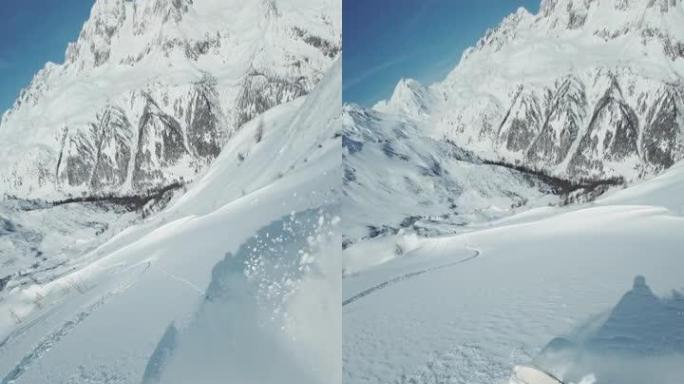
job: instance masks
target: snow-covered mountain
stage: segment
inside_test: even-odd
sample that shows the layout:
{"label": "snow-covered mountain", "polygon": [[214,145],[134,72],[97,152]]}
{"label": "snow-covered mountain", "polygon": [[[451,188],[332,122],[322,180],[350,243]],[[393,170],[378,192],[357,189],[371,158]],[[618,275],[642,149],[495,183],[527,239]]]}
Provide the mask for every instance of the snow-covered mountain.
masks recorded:
{"label": "snow-covered mountain", "polygon": [[18,273],[0,277],[0,383],[145,383],[341,383],[339,194],[341,187],[341,60],[335,61],[310,94],[271,109],[241,126],[203,175],[187,185],[187,193],[176,193],[165,210],[128,225],[116,225],[104,243],[78,244],[90,238],[85,232],[70,233],[69,224],[87,217],[112,223],[111,217],[93,216],[84,203],[62,204],[49,214],[52,220],[42,220],[38,213],[32,214],[20,226],[0,220],[1,230],[20,238],[30,224],[50,235],[42,245],[45,256],[53,257],[61,245],[54,243],[68,236],[83,252],[35,275]]}
{"label": "snow-covered mountain", "polygon": [[311,91],[339,54],[341,46],[341,10],[338,0],[261,0],[248,2],[233,0],[97,0],[77,41],[68,46],[64,64],[48,63],[22,92],[12,108],[3,115],[0,127],[0,194],[29,198],[53,200],[72,195],[128,195],[190,181],[218,156],[222,149],[245,123],[274,106],[288,102]]}
{"label": "snow-covered mountain", "polygon": [[543,0],[538,14],[534,15],[522,8],[491,30],[473,47],[466,51],[457,67],[441,82],[425,87],[412,80],[400,81],[391,99],[376,104],[376,110],[403,115],[421,122],[436,138],[450,140],[484,158],[523,166],[570,180],[592,180],[621,177],[630,182],[659,173],[684,157],[684,2],[677,0]]}

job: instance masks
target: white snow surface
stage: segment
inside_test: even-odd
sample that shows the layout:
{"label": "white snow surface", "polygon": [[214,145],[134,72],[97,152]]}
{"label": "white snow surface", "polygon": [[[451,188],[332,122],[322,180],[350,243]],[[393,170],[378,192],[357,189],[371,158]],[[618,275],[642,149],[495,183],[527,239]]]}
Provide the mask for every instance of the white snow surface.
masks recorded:
{"label": "white snow surface", "polygon": [[[629,291],[635,276],[643,276],[657,297],[667,297],[671,291],[684,289],[684,259],[681,252],[684,247],[684,164],[680,163],[661,175],[634,187],[612,192],[593,203],[559,208],[537,208],[490,223],[472,226],[468,233],[427,239],[413,239],[410,252],[375,266],[359,266],[361,270],[343,280],[344,383],[508,383],[515,366],[529,364],[551,340],[557,337],[571,338],[603,322],[624,294]],[[633,383],[649,381],[674,384],[681,380],[684,354],[661,354],[612,359],[606,354],[606,372],[622,372],[621,382]],[[681,343],[681,318],[665,326],[643,322],[641,332],[663,332],[662,342]],[[375,252],[392,253],[394,244],[377,246]],[[594,372],[586,372],[582,384],[592,382]],[[600,383],[602,377],[597,371],[595,379]]]}
{"label": "white snow surface", "polygon": [[[187,193],[172,200],[167,209],[119,232],[105,243],[79,257],[72,270],[45,282],[10,287],[0,295],[0,383],[134,383],[169,382],[224,383],[233,379],[243,383],[283,383],[286,376],[298,383],[340,383],[340,274],[338,199],[340,187],[340,139],[335,137],[341,109],[341,65],[338,60],[311,95],[273,109],[263,116],[263,123],[255,121],[244,126],[227,147],[204,176],[189,186]],[[263,138],[257,143],[255,133],[263,127]],[[197,372],[192,365],[202,362],[202,372]],[[259,351],[270,351],[266,362]]]}

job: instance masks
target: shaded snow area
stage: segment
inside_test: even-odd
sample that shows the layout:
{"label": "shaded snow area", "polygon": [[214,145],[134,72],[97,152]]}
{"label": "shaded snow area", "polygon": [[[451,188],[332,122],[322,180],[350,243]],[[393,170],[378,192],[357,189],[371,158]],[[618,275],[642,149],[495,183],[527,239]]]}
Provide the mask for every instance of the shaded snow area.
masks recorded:
{"label": "shaded snow area", "polygon": [[[241,127],[207,171],[170,199],[165,209],[144,218],[111,210],[103,213],[88,205],[70,204],[37,211],[14,211],[3,208],[2,250],[25,248],[24,239],[37,232],[45,237],[38,248],[48,260],[65,260],[64,268],[45,279],[10,280],[0,294],[0,383],[222,383],[233,380],[245,383],[283,383],[286,377],[297,383],[340,383],[340,273],[339,236],[340,148],[341,68],[338,60],[309,95],[277,107]],[[85,219],[114,223],[101,239],[81,227]],[[22,258],[15,262],[17,274],[31,262]]]}
{"label": "shaded snow area", "polygon": [[[328,278],[339,273],[339,260],[332,257],[331,250],[337,249],[340,237],[333,235],[334,219],[324,211],[310,210],[286,216],[261,229],[233,254],[229,254],[213,268],[211,281],[205,292],[204,300],[186,329],[179,332],[172,323],[161,340],[146,369],[143,383],[233,382],[248,383],[280,382],[283,378],[292,383],[327,383],[332,373],[339,370],[339,332],[333,332],[340,322],[339,303],[339,282]],[[253,363],[260,360],[268,361],[269,369],[258,369]],[[324,353],[328,361],[321,362],[320,353]],[[253,370],[243,369],[252,366]]]}
{"label": "shaded snow area", "polygon": [[[467,233],[431,238],[414,238],[403,255],[343,278],[343,340],[344,382],[349,383],[508,383],[520,384],[571,383],[680,383],[684,373],[684,314],[682,296],[684,285],[684,236],[684,164],[680,163],[656,178],[630,188],[611,192],[591,204],[537,208],[472,228]],[[378,244],[372,253],[394,251],[396,243]]]}

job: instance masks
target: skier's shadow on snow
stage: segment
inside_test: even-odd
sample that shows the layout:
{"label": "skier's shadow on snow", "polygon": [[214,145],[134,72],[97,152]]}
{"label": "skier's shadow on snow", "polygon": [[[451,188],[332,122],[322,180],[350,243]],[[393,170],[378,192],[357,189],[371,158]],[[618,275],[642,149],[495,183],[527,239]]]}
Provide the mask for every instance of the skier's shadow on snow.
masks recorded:
{"label": "skier's shadow on snow", "polygon": [[598,352],[609,352],[628,353],[646,355],[658,355],[678,352],[684,354],[684,295],[674,290],[671,298],[661,299],[654,295],[643,276],[636,276],[632,289],[626,293],[614,308],[605,322],[598,330],[595,335],[588,340],[587,347]]}
{"label": "skier's shadow on snow", "polygon": [[302,255],[312,251],[311,239],[329,231],[322,223],[330,220],[320,221],[327,213],[328,206],[320,209],[311,209],[286,215],[261,228],[255,235],[244,242],[235,253],[229,253],[213,267],[211,280],[192,320],[181,329],[174,324],[169,325],[149,358],[142,379],[142,384],[198,383],[275,383],[284,378],[293,383],[310,383],[315,381],[308,368],[300,366],[301,362],[291,349],[291,341],[282,329],[286,320],[276,320],[277,315],[286,311],[274,312],[292,291],[287,288],[288,284],[296,285],[307,273],[312,275],[320,273],[314,263],[302,264]]}
{"label": "skier's shadow on snow", "polygon": [[[572,336],[553,338],[533,361],[533,365],[565,378],[565,382],[578,382],[589,374],[597,374],[597,383],[637,383],[641,375],[655,379],[652,375],[664,374],[663,369],[674,366],[684,367],[684,294],[673,290],[671,297],[660,298],[655,295],[647,284],[644,276],[637,276],[634,280],[633,286],[607,314],[598,317],[581,327]],[[660,383],[670,383],[671,371]],[[684,374],[684,368],[675,368],[677,375]]]}

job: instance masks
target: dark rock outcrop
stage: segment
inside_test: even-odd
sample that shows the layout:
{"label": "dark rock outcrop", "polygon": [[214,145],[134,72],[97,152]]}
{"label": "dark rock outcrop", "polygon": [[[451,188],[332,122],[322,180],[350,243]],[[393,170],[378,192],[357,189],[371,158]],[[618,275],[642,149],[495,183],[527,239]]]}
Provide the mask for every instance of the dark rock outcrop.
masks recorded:
{"label": "dark rock outcrop", "polygon": [[223,123],[219,115],[217,97],[215,87],[215,81],[211,77],[207,77],[195,86],[187,111],[186,118],[188,141],[190,148],[197,158],[208,160],[212,160],[217,157],[221,150],[224,137]]}
{"label": "dark rock outcrop", "polygon": [[107,187],[119,187],[126,181],[128,169],[132,154],[131,148],[132,140],[132,127],[123,110],[111,106],[106,108],[104,112],[98,116],[97,124],[92,124],[91,128],[95,139],[96,153],[94,170],[91,175],[90,184],[94,190],[98,190]]}
{"label": "dark rock outcrop", "polygon": [[306,94],[310,90],[311,86],[305,78],[287,79],[262,71],[252,70],[244,79],[242,85],[235,107],[235,127],[239,128],[245,123],[274,106],[288,102]]}
{"label": "dark rock outcrop", "polygon": [[595,107],[592,117],[588,125],[587,131],[580,141],[578,149],[571,161],[569,167],[572,174],[589,174],[595,171],[603,172],[603,165],[605,161],[621,161],[630,156],[637,156],[637,145],[639,125],[638,117],[632,108],[625,102],[619,85],[614,79],[605,94],[600,100]]}
{"label": "dark rock outcrop", "polygon": [[577,137],[586,114],[587,103],[584,85],[576,78],[570,76],[558,82],[555,91],[547,91],[545,119],[540,133],[536,138],[527,153],[527,158],[534,164],[542,162],[555,166],[559,164],[565,159]]}
{"label": "dark rock outcrop", "polygon": [[535,95],[527,91],[521,87],[515,96],[512,104],[499,127],[498,138],[499,143],[511,152],[520,152],[527,149],[534,139],[539,133],[542,122],[542,111],[539,103]]}
{"label": "dark rock outcrop", "polygon": [[172,166],[188,152],[184,140],[183,133],[180,123],[173,117],[164,113],[150,97],[140,119],[138,139],[132,182],[135,188],[148,188],[158,185],[164,178],[163,167]]}
{"label": "dark rock outcrop", "polygon": [[674,89],[668,88],[661,94],[656,103],[652,105],[648,112],[642,135],[641,149],[646,162],[660,170],[667,168],[673,165],[677,157],[677,154],[682,152],[679,142],[682,134],[681,128],[679,124],[681,118],[677,100],[679,96]]}

